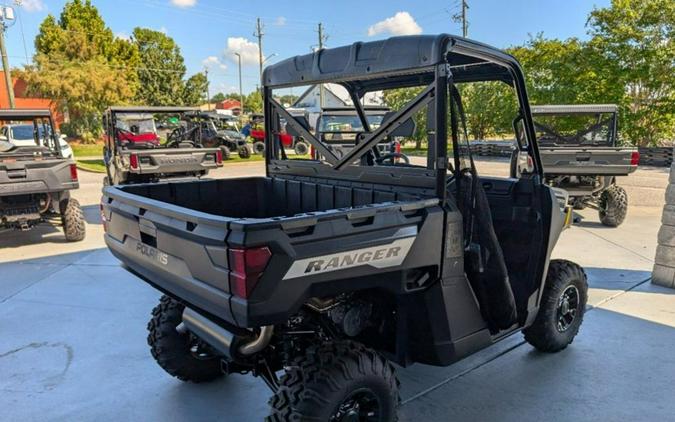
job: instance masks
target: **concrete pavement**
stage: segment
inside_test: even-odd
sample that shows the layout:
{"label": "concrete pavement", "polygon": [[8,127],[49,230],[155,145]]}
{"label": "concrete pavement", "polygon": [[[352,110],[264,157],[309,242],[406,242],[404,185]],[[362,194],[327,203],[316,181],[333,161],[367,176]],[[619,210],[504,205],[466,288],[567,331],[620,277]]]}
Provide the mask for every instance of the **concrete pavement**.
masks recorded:
{"label": "concrete pavement", "polygon": [[[103,246],[98,218],[98,189],[96,177],[81,173],[83,189],[76,194],[87,208],[88,238],[84,243],[70,244],[63,242],[61,232],[44,226],[31,232],[0,235],[0,406],[3,420],[67,421],[114,420],[161,420],[172,421],[259,420],[266,414],[269,392],[261,381],[248,376],[234,376],[208,385],[184,384],[166,375],[152,360],[145,339],[145,325],[160,294],[119,267],[118,263]],[[626,222],[618,230],[601,227],[593,210],[582,210],[583,222],[563,233],[554,256],[575,261],[586,267],[590,284],[589,309],[577,340],[563,352],[553,355],[537,353],[517,334],[448,368],[415,365],[398,371],[402,384],[403,420],[514,421],[564,420],[674,420],[675,404],[672,399],[675,366],[675,292],[650,285],[649,280],[660,216],[659,206],[631,206]],[[262,172],[262,163],[228,165],[221,171],[228,175],[250,175]],[[660,172],[646,170],[646,183],[658,185]],[[636,180],[633,197],[649,196]]]}

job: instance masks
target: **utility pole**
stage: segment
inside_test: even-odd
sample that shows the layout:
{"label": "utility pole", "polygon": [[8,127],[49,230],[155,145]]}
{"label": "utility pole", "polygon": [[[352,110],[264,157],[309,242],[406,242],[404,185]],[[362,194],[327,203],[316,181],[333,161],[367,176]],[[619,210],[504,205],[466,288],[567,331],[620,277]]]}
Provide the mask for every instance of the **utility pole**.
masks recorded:
{"label": "utility pole", "polygon": [[[321,22],[318,25],[318,48],[319,50],[323,49],[324,45],[324,43],[327,39],[328,37],[324,34],[323,30],[323,26]],[[323,111],[324,103],[324,89],[323,84],[319,84],[320,98],[320,107]]]}
{"label": "utility pole", "polygon": [[260,18],[257,18],[256,25],[256,31],[253,35],[258,38],[259,61],[259,74],[260,82],[262,85],[262,79],[263,61],[262,38],[264,34],[263,29],[263,25]]}
{"label": "utility pole", "polygon": [[6,48],[4,35],[6,29],[15,23],[15,17],[13,8],[6,6],[2,6],[0,9],[0,53],[2,57],[2,62],[10,108],[15,108],[15,102],[11,74],[11,68],[10,70]]}
{"label": "utility pole", "polygon": [[208,67],[204,67],[204,72],[206,80],[206,84],[205,88],[206,92],[206,96],[207,110],[210,111],[211,109],[211,104],[209,92],[209,88],[208,71]]}
{"label": "utility pole", "polygon": [[241,54],[239,53],[235,53],[235,54],[238,58],[239,83],[239,87],[240,107],[240,113],[239,118],[241,124],[243,120],[244,110],[244,102],[242,84],[241,58]]}
{"label": "utility pole", "polygon": [[468,35],[467,11],[468,7],[467,0],[462,0],[462,30],[463,36],[465,39]]}

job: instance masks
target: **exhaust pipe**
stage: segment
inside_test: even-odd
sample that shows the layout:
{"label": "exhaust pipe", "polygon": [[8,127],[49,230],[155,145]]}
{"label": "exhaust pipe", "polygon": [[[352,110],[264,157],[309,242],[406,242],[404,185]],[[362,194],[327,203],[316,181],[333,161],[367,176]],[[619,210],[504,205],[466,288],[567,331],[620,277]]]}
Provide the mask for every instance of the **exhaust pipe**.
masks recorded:
{"label": "exhaust pipe", "polygon": [[239,355],[248,356],[262,351],[269,343],[273,334],[274,326],[266,326],[262,327],[259,335],[254,340],[245,340],[241,337],[238,337],[214,322],[186,306],[183,313],[183,323],[176,328],[182,330],[187,329],[209,345],[229,358]]}

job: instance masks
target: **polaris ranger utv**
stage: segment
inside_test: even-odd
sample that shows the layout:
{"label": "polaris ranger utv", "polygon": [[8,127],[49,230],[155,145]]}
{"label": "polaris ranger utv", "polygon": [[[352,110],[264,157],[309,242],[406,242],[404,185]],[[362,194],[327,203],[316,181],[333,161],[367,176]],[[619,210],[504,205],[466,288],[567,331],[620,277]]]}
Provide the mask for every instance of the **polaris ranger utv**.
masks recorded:
{"label": "polaris ranger utv", "polygon": [[[520,330],[536,349],[555,353],[571,343],[581,325],[587,298],[587,281],[583,269],[572,262],[549,259],[564,224],[564,204],[544,181],[522,70],[514,57],[483,44],[446,34],[398,37],[319,51],[288,59],[266,68],[262,77],[266,131],[266,176],[191,182],[105,187],[101,207],[107,246],[129,271],[165,293],[150,319],[148,340],[153,357],[166,372],[184,381],[207,382],[232,373],[249,373],[262,378],[272,390],[270,420],[395,420],[400,399],[393,363],[447,366]],[[518,123],[524,130],[523,152],[531,156],[533,167],[518,178],[494,178],[478,176],[468,148],[464,113],[457,85],[486,79],[510,84],[518,98]],[[354,147],[340,159],[274,99],[276,90],[326,82],[341,83],[350,93],[364,129]],[[417,113],[425,113],[429,157],[424,165],[379,161],[377,144]],[[360,99],[369,91],[414,87],[419,93],[377,129],[371,128]],[[278,137],[282,118],[321,154],[322,160],[288,158]]]}
{"label": "polaris ranger utv", "polygon": [[[0,111],[0,125],[4,134],[0,138],[0,229],[11,229],[28,230],[41,223],[60,223],[63,227],[65,236],[68,241],[79,241],[85,238],[85,220],[78,201],[70,196],[70,191],[79,188],[77,168],[72,158],[66,158],[54,126],[50,110],[40,109],[6,109]],[[25,133],[27,128],[33,135],[29,143],[30,135]],[[22,134],[16,133],[20,127]]]}
{"label": "polaris ranger utv", "polygon": [[[628,198],[625,190],[616,183],[616,177],[629,175],[637,169],[639,158],[639,153],[636,147],[622,147],[617,145],[617,123],[618,107],[613,104],[590,104],[588,105],[546,105],[532,106],[533,119],[546,180],[549,185],[566,190],[569,195],[570,204],[576,209],[592,208],[597,210],[602,224],[611,227],[617,227],[623,222],[627,214]],[[516,163],[512,162],[512,171],[516,172]]]}
{"label": "polaris ranger utv", "polygon": [[211,170],[222,166],[223,152],[217,148],[203,148],[200,126],[191,124],[189,114],[198,112],[198,108],[178,107],[111,107],[103,114],[103,123],[105,134],[105,145],[103,151],[103,158],[107,174],[103,185],[127,184],[155,182],[171,179],[195,179],[204,176]]}

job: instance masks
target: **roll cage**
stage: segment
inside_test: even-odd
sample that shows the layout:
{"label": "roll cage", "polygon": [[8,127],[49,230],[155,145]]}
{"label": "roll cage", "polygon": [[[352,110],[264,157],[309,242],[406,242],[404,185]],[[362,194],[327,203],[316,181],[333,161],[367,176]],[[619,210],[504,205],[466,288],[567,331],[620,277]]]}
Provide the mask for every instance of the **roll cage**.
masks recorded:
{"label": "roll cage", "polygon": [[61,146],[56,133],[54,121],[50,109],[6,109],[0,111],[0,125],[10,122],[17,121],[30,122],[33,126],[33,135],[36,145],[40,145],[40,129],[42,129],[44,140],[49,143],[44,146],[56,153],[61,155]]}
{"label": "roll cage", "polygon": [[[428,188],[439,198],[445,199],[448,168],[448,135],[453,143],[454,174],[461,171],[459,142],[464,120],[458,93],[454,87],[455,82],[503,81],[516,90],[525,135],[528,142],[524,146],[533,159],[534,168],[533,175],[543,176],[522,69],[515,58],[495,48],[467,39],[446,34],[435,36],[428,35],[396,37],[381,41],[353,44],[349,46],[320,50],[310,54],[293,57],[266,68],[263,74],[263,87],[265,123],[269,130],[265,134],[267,175],[312,176]],[[348,91],[365,131],[357,136],[357,145],[340,159],[310,131],[306,122],[293,116],[273,98],[273,90],[297,86],[328,82],[340,84]],[[364,159],[367,154],[378,154],[376,145],[417,112],[429,105],[427,116],[428,155],[426,168],[398,167],[393,172],[391,167],[373,165],[373,160]],[[424,86],[420,93],[374,131],[370,129],[361,100],[366,93],[378,90]],[[279,140],[279,118],[285,119],[294,132],[303,137],[324,158],[324,162],[295,160],[288,160]],[[358,160],[369,165],[354,166]],[[448,134],[448,113],[451,121],[450,130]]]}

